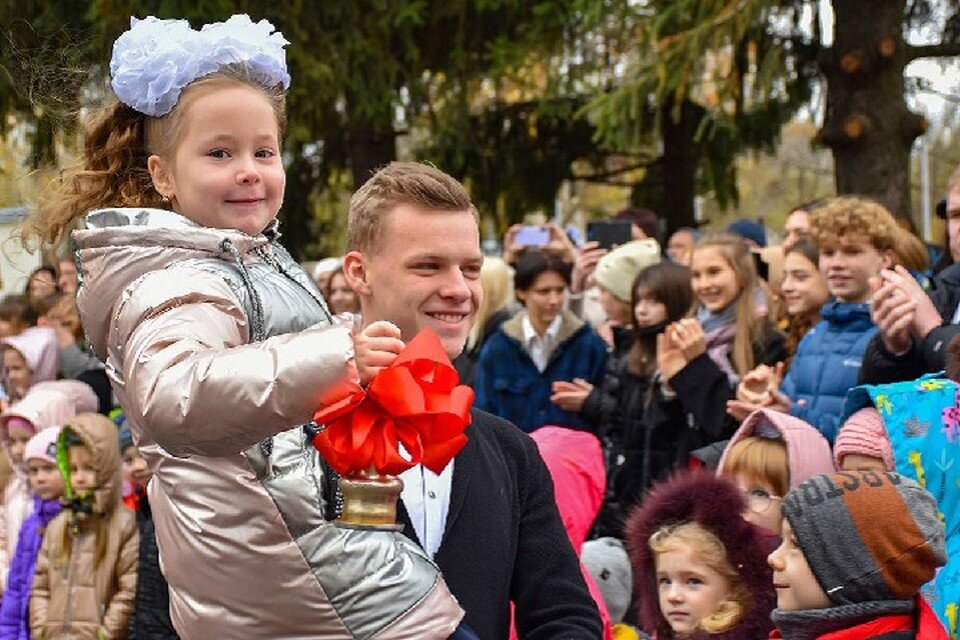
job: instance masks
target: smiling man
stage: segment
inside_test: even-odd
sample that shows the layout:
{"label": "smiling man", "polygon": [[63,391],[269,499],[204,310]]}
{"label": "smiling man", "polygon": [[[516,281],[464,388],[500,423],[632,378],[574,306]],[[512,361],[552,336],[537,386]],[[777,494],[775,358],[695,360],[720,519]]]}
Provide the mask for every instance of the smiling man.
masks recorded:
{"label": "smiling man", "polygon": [[[483,640],[509,637],[511,600],[515,605],[515,624],[521,638],[537,639],[602,637],[599,615],[582,578],[577,559],[559,517],[548,472],[532,440],[508,422],[474,409],[465,447],[439,475],[418,465],[404,473],[399,518],[406,524],[405,533],[418,542],[441,569],[449,587],[466,612],[465,622]],[[353,195],[350,205],[344,273],[360,299],[363,322],[390,321],[396,328],[379,338],[381,348],[397,351],[423,328],[435,330],[451,359],[461,352],[483,295],[479,278],[483,258],[479,248],[478,215],[461,183],[441,171],[425,164],[395,162],[381,169]]]}

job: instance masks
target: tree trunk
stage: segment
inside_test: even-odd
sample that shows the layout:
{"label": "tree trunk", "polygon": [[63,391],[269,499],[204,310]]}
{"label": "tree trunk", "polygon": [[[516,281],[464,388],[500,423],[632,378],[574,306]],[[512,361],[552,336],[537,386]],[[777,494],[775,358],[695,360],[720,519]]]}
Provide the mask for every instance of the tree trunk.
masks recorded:
{"label": "tree trunk", "polygon": [[381,127],[362,119],[351,118],[347,146],[348,160],[354,183],[354,189],[358,189],[371,177],[376,170],[396,159],[396,136],[391,127],[385,132],[380,131]]}
{"label": "tree trunk", "polygon": [[286,184],[284,202],[280,217],[282,224],[280,230],[283,235],[282,244],[296,260],[301,261],[306,257],[304,250],[311,241],[313,213],[311,205],[311,195],[316,185],[316,173],[310,162],[303,157],[302,144],[295,144],[288,150],[294,159],[286,171]]}
{"label": "tree trunk", "polygon": [[904,71],[907,61],[903,31],[905,0],[832,0],[835,16],[834,44],[822,53],[819,64],[827,79],[827,113],[821,139],[832,151],[835,162],[836,189],[839,194],[857,194],[873,198],[884,205],[896,216],[910,216],[909,163],[912,143],[925,129],[924,118],[908,110],[904,97]]}

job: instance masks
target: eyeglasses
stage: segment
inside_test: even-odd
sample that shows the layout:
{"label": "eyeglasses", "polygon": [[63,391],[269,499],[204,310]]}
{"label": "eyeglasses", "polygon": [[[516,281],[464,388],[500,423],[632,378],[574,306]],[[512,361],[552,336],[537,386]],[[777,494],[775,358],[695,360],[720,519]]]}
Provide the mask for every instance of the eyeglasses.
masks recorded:
{"label": "eyeglasses", "polygon": [[772,495],[764,489],[758,488],[754,488],[746,493],[747,502],[749,510],[757,514],[764,513],[769,509],[771,505],[782,500],[781,497]]}

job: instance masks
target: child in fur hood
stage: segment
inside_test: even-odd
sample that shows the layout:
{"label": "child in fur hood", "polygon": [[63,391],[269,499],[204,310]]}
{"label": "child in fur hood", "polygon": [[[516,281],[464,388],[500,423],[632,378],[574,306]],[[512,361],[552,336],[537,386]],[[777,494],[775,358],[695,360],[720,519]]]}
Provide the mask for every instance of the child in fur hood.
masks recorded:
{"label": "child in fur hood", "polygon": [[947,633],[925,600],[917,594],[921,586],[932,579],[937,568],[945,563],[944,532],[934,497],[916,482],[893,472],[853,471],[812,477],[788,493],[782,504],[783,517],[782,544],[769,557],[778,604],[771,617],[779,629],[769,637],[787,640],[947,640]]}
{"label": "child in fur hood", "polygon": [[651,490],[642,504],[629,517],[626,528],[626,542],[631,556],[640,626],[656,640],[755,640],[766,637],[773,627],[768,617],[775,603],[770,568],[765,565],[765,556],[777,545],[777,538],[743,519],[740,514],[746,510],[746,498],[732,483],[705,470],[680,472]]}

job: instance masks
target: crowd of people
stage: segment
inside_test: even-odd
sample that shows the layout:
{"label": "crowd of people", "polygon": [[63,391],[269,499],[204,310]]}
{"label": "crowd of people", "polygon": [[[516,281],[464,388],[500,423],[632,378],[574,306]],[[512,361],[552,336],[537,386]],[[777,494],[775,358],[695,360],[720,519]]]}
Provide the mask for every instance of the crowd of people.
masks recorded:
{"label": "crowd of people", "polygon": [[[235,16],[197,31],[180,20],[136,19],[116,43],[110,69],[118,100],[93,115],[80,164],[61,173],[37,204],[24,235],[76,250],[31,274],[24,292],[0,300],[2,495],[0,514],[0,638],[362,638],[740,640],[956,638],[960,597],[960,480],[954,458],[960,444],[960,231],[960,168],[947,184],[945,246],[937,257],[878,202],[848,195],[800,205],[788,215],[777,245],[754,220],[738,220],[720,232],[682,227],[664,238],[664,223],[654,212],[629,208],[614,218],[629,238],[581,243],[555,224],[507,230],[501,258],[480,254],[478,213],[463,185],[433,165],[398,161],[378,170],[350,199],[345,255],[303,270],[279,244],[287,41],[268,23]],[[422,463],[415,440],[402,442],[411,467],[403,472],[396,527],[344,526],[338,474],[315,447],[315,411],[350,403],[422,330],[430,330],[475,396],[463,444],[441,470]]]}

